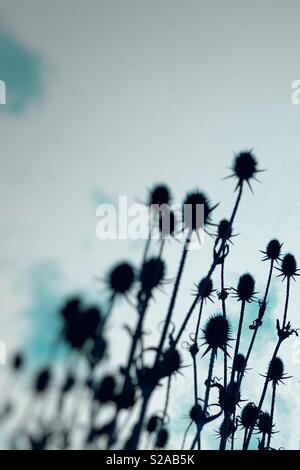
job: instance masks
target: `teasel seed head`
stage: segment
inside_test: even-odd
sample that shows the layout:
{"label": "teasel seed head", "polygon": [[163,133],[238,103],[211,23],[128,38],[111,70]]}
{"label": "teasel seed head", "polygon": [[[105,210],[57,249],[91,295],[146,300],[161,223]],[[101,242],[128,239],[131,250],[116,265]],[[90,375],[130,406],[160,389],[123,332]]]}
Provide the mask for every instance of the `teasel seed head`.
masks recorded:
{"label": "teasel seed head", "polygon": [[196,191],[187,195],[184,201],[182,211],[184,227],[185,228],[192,231],[196,231],[202,228],[206,225],[211,223],[211,213],[215,208],[217,206],[211,207],[210,202],[206,195],[203,192]]}
{"label": "teasel seed head", "polygon": [[133,267],[129,263],[126,262],[119,264],[113,268],[109,276],[109,282],[108,280],[109,287],[113,295],[114,294],[123,295],[129,292],[133,284],[135,279],[135,275]]}
{"label": "teasel seed head", "polygon": [[230,325],[227,319],[221,314],[218,314],[211,317],[207,322],[205,327],[203,331],[204,331],[205,345],[207,345],[207,348],[204,354],[205,355],[208,351],[212,349],[216,351],[219,348],[224,351],[226,345],[230,339]]}
{"label": "teasel seed head", "polygon": [[239,355],[238,353],[234,359],[233,366],[234,371],[238,373],[240,373],[244,371],[245,363],[246,360],[244,355],[239,353]]}
{"label": "teasel seed head", "polygon": [[268,412],[264,412],[259,415],[257,423],[258,430],[263,434],[268,435],[272,434],[272,421],[271,417]]}
{"label": "teasel seed head", "polygon": [[154,288],[158,287],[162,282],[164,277],[165,271],[165,265],[163,261],[159,258],[152,258],[145,262],[142,268],[140,275],[141,288],[144,293],[150,294]]}
{"label": "teasel seed head", "polygon": [[154,206],[169,205],[171,200],[171,194],[169,188],[165,185],[161,184],[156,186],[150,191],[150,194],[148,202],[149,206]]}
{"label": "teasel seed head", "polygon": [[277,261],[280,259],[281,249],[283,244],[281,243],[276,239],[272,239],[268,244],[265,251],[261,251],[265,256],[264,255],[263,261],[269,260],[272,261]]}
{"label": "teasel seed head", "polygon": [[293,278],[295,281],[295,276],[296,276],[300,275],[298,274],[297,263],[295,257],[291,254],[289,253],[284,256],[282,260],[281,267],[277,269],[282,273],[278,276],[283,276],[283,279],[288,278]]}
{"label": "teasel seed head", "polygon": [[202,406],[198,404],[195,404],[191,409],[189,414],[191,419],[194,423],[199,424],[203,422],[205,417],[204,414]]}
{"label": "teasel seed head", "polygon": [[268,380],[272,381],[274,385],[275,384],[277,385],[280,383],[278,382],[283,383],[283,380],[286,379],[291,378],[285,374],[284,371],[284,366],[283,362],[279,357],[275,357],[270,361],[268,369],[267,376]]}
{"label": "teasel seed head", "polygon": [[252,301],[255,294],[254,287],[255,289],[255,281],[253,277],[248,273],[242,275],[239,279],[238,284],[236,291],[236,296],[239,301],[243,301],[250,302]]}
{"label": "teasel seed head", "polygon": [[247,404],[246,404],[242,411],[240,419],[240,422],[242,427],[247,429],[253,427],[256,423],[259,416],[259,410],[257,406],[252,402],[251,402]]}

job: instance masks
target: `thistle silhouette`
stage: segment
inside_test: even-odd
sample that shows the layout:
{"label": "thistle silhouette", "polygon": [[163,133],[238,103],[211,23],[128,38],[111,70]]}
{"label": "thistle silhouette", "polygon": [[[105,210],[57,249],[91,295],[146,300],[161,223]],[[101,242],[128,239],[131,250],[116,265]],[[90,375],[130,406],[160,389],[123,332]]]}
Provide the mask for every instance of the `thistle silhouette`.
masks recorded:
{"label": "thistle silhouette", "polygon": [[[164,184],[154,185],[145,201],[151,220],[140,266],[133,267],[130,261],[123,261],[113,266],[104,279],[107,296],[105,306],[87,304],[85,299],[75,296],[66,300],[59,311],[60,327],[58,334],[59,344],[64,344],[66,358],[62,359],[59,368],[54,358],[32,376],[30,404],[16,426],[12,440],[14,446],[18,448],[21,436],[29,449],[70,448],[80,433],[82,448],[133,450],[143,448],[164,449],[173,445],[174,415],[174,402],[181,380],[186,381],[185,406],[188,425],[182,437],[182,448],[201,449],[201,435],[209,431],[209,424],[215,420],[220,449],[249,448],[254,432],[259,435],[259,450],[269,450],[275,441],[274,432],[278,426],[277,397],[281,390],[280,386],[289,376],[285,373],[283,362],[278,356],[282,343],[299,330],[292,327],[288,317],[293,281],[300,275],[295,257],[290,253],[282,255],[282,243],[275,238],[271,239],[262,252],[264,265],[268,265],[265,284],[258,295],[254,276],[246,272],[232,282],[230,265],[231,255],[237,235],[237,217],[244,191],[247,187],[253,192],[252,184],[261,170],[252,151],[245,150],[235,155],[229,178],[235,179],[233,208],[228,216],[220,218],[217,224],[212,220],[216,207],[205,193],[197,190],[187,193],[180,210],[180,215],[170,207],[172,200],[171,190]],[[271,357],[265,357],[266,370],[261,394],[257,402],[251,401],[251,391],[244,386],[245,377],[255,378],[258,374],[255,365],[256,342],[260,329],[268,315],[270,291],[276,270],[286,293],[281,318],[276,321],[274,349]],[[192,239],[199,239],[200,230],[205,232],[211,249],[209,264],[200,263],[193,274],[194,287],[191,301],[184,291],[182,281],[192,257],[198,256],[190,250]],[[180,229],[184,239],[171,288],[166,281],[166,274],[170,269],[166,255],[169,248],[173,255],[176,250],[176,242],[164,249],[167,238],[175,239]],[[118,313],[121,298],[134,316],[130,320],[124,317],[125,328],[129,344],[126,348],[116,335],[113,323]],[[15,379],[27,371],[27,354],[19,350],[10,360],[10,375]],[[15,405],[7,400],[0,411],[2,425],[14,415]],[[116,367],[109,355],[116,350],[120,351],[121,361]],[[162,391],[159,409],[155,408],[152,401],[158,390]],[[162,311],[160,294],[164,287],[167,304],[166,312]],[[153,325],[152,304],[160,316],[159,325]],[[152,244],[154,226],[159,235],[159,246]],[[187,307],[179,307],[179,296],[188,302]],[[264,411],[266,397],[270,398],[270,410]],[[232,315],[236,304],[239,310],[238,320]],[[255,317],[248,321],[249,310],[256,310]],[[85,421],[81,419],[81,409],[88,410]],[[212,314],[212,306],[218,313]]]}

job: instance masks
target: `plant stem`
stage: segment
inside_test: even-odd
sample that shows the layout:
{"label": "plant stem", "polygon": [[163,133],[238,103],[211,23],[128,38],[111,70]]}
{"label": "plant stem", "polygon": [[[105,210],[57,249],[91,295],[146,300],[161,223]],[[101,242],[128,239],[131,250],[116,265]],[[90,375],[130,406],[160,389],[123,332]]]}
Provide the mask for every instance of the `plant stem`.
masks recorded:
{"label": "plant stem", "polygon": [[[258,407],[258,412],[261,411],[263,405],[267,390],[269,382],[268,374],[265,379],[264,385],[259,403],[257,409]],[[251,439],[255,424],[249,429],[249,430],[245,447],[244,451],[245,450],[247,450]],[[271,361],[273,361],[276,356],[277,356],[280,346],[283,340],[279,338],[274,351]]]}
{"label": "plant stem", "polygon": [[170,397],[171,383],[172,376],[170,375],[168,378],[167,387],[166,398],[165,403],[162,420],[162,423],[164,423],[167,415],[168,406]]}
{"label": "plant stem", "polygon": [[[276,395],[276,387],[277,385],[275,381],[273,381],[272,386],[272,390],[271,409],[270,415],[271,419],[271,424],[273,425],[274,416],[274,412]],[[271,441],[272,433],[270,432],[268,436],[267,445],[267,447],[269,450]]]}
{"label": "plant stem", "polygon": [[[197,367],[196,356],[193,356],[193,370],[194,388],[194,405],[197,406],[198,402],[198,395],[197,376]],[[196,423],[197,429],[197,447],[199,451],[200,449],[200,440],[199,425],[200,424]]]}
{"label": "plant stem", "polygon": [[[208,407],[209,397],[211,386],[212,377],[214,365],[216,354],[216,350],[214,347],[211,352],[208,374],[206,382],[206,389],[204,402],[203,411],[203,415],[206,416]],[[193,450],[201,433],[204,423],[201,424],[203,425],[199,425],[198,428],[197,432],[191,447],[191,450]]]}
{"label": "plant stem", "polygon": [[238,195],[236,200],[235,205],[233,209],[232,214],[230,218],[230,224],[232,225],[236,215],[241,199],[243,188],[243,183],[242,181],[239,185],[239,190]]}
{"label": "plant stem", "polygon": [[160,357],[164,344],[167,334],[175,304],[178,292],[181,279],[185,264],[190,243],[191,239],[191,231],[189,231],[186,238],[184,245],[179,267],[176,278],[167,314],[162,333],[158,347],[155,362],[155,366],[160,358]]}
{"label": "plant stem", "polygon": [[247,301],[243,300],[241,306],[240,317],[239,321],[237,337],[236,341],[234,354],[233,358],[233,362],[231,376],[231,382],[233,382],[234,378],[235,371],[234,368],[234,363],[238,354],[239,350],[241,336],[242,328],[244,317],[245,308],[246,302]]}
{"label": "plant stem", "polygon": [[286,296],[284,312],[283,321],[282,329],[285,329],[287,321],[287,317],[289,301],[290,287],[290,281],[291,279],[288,275],[287,280],[287,285]]}
{"label": "plant stem", "polygon": [[[181,277],[187,254],[186,246],[190,241],[190,233],[186,240],[180,265],[176,281],[174,287],[170,304],[166,320],[153,367],[155,367],[159,359],[167,333],[168,327],[172,316],[172,312],[174,307],[179,284]],[[217,254],[212,263],[207,275],[207,280],[202,287],[201,291],[197,295],[189,311],[177,336],[173,347],[175,347],[179,340],[184,330],[193,311],[202,295],[211,276],[220,260],[220,257],[224,249],[226,241],[224,239]],[[137,448],[139,443],[140,435],[144,418],[146,414],[149,401],[153,392],[153,388],[144,396],[138,420],[134,430],[134,435],[132,440],[133,448]],[[239,186],[239,191],[230,219],[231,226],[233,224],[241,199],[243,188],[243,181]]]}
{"label": "plant stem", "polygon": [[[224,388],[226,391],[227,385],[227,344],[225,344],[224,351],[224,375],[223,382]],[[225,291],[225,258],[223,257],[221,265],[221,291],[222,295]],[[222,310],[224,318],[226,318],[226,301],[223,294],[221,300],[222,304]]]}

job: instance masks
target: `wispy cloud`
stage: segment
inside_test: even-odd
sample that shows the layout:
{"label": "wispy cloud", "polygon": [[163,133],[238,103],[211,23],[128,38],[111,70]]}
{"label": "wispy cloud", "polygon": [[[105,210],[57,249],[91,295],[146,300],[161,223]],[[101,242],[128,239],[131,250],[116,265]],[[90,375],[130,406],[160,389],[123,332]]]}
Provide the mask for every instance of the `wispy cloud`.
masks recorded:
{"label": "wispy cloud", "polygon": [[1,111],[17,114],[24,112],[30,103],[38,101],[42,97],[44,89],[43,72],[43,61],[41,55],[31,50],[20,42],[12,35],[5,31],[0,31],[0,79],[6,83],[6,105],[0,107]]}

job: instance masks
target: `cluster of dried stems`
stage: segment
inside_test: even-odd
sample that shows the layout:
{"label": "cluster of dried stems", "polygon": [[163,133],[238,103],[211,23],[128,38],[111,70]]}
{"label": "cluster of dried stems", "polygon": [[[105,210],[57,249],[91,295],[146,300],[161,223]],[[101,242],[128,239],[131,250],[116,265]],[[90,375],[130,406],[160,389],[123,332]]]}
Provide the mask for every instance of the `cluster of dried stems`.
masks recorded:
{"label": "cluster of dried stems", "polygon": [[[33,397],[43,397],[43,404],[50,389],[55,391],[54,409],[47,421],[42,409],[36,419],[37,425],[33,431],[28,426],[28,414],[18,423],[18,442],[23,435],[23,443],[33,449],[58,448],[65,449],[74,446],[74,435],[82,426],[80,448],[119,449],[166,448],[172,433],[172,417],[168,413],[169,401],[175,386],[172,377],[182,369],[182,337],[193,317],[196,326],[188,344],[193,384],[193,395],[186,404],[189,415],[189,424],[182,438],[182,449],[201,449],[201,436],[207,424],[220,418],[219,439],[219,450],[239,448],[245,450],[253,447],[257,442],[252,433],[258,434],[258,449],[263,450],[272,449],[271,444],[273,434],[277,387],[286,377],[282,360],[278,356],[282,343],[298,331],[288,322],[288,316],[291,282],[299,274],[293,254],[282,255],[282,243],[273,238],[266,247],[263,260],[269,265],[264,292],[258,298],[254,278],[248,273],[241,275],[235,288],[226,286],[225,269],[234,235],[233,231],[244,190],[249,187],[259,171],[256,159],[250,150],[235,155],[231,176],[236,179],[235,198],[231,214],[217,224],[213,222],[213,207],[205,194],[197,191],[188,194],[184,202],[192,207],[192,216],[187,222],[183,217],[184,242],[177,272],[171,290],[169,302],[157,343],[150,347],[145,347],[145,320],[155,292],[165,281],[164,243],[166,238],[176,235],[175,215],[169,208],[171,196],[168,187],[159,184],[150,193],[148,204],[159,208],[154,216],[161,231],[161,242],[158,256],[150,257],[151,232],[146,243],[140,268],[136,269],[124,262],[114,267],[106,280],[110,293],[108,307],[105,313],[97,307],[85,307],[79,298],[69,299],[60,312],[62,323],[60,338],[68,347],[71,352],[59,384],[53,385],[53,367],[48,366],[39,371],[33,382]],[[282,316],[276,323],[277,341],[271,358],[266,358],[266,374],[259,402],[245,402],[241,397],[242,386],[260,329],[267,314],[271,283],[275,275],[282,276],[287,293]],[[187,269],[191,240],[202,230],[208,231],[209,226],[213,230],[214,244],[210,265],[196,284],[196,292],[189,308],[179,324],[173,324],[177,295],[183,295],[180,288],[183,272]],[[130,345],[126,358],[118,371],[108,375],[103,372],[109,360],[108,340],[110,331],[108,321],[118,306],[116,300],[122,296],[136,310],[136,324],[132,331],[129,327]],[[207,301],[215,292],[212,275],[220,280],[217,292],[218,310],[203,325],[203,313]],[[151,401],[158,387],[166,390],[162,413],[151,413]],[[227,300],[233,296],[240,305],[239,323],[233,327]],[[244,326],[245,313],[250,302],[257,307],[257,315],[250,325]],[[85,395],[89,404],[89,415],[84,425],[80,423],[81,398]],[[20,353],[14,357],[12,366],[15,373],[22,370],[24,359]],[[251,338],[245,353],[241,353],[241,341],[247,328]],[[84,377],[78,373],[78,361],[83,361],[88,372]],[[199,204],[205,211],[200,225],[196,214]],[[268,391],[271,395],[271,405],[268,411],[263,408]],[[222,378],[215,378],[214,372],[217,363],[222,369]],[[218,403],[213,403],[211,397],[213,388],[218,394]],[[8,405],[2,412],[3,419],[11,413]],[[71,396],[73,400],[73,410],[66,411]],[[202,357],[209,355],[208,371]],[[12,445],[20,446],[13,435]],[[163,224],[165,216],[171,224]],[[112,342],[111,348],[118,347]]]}

